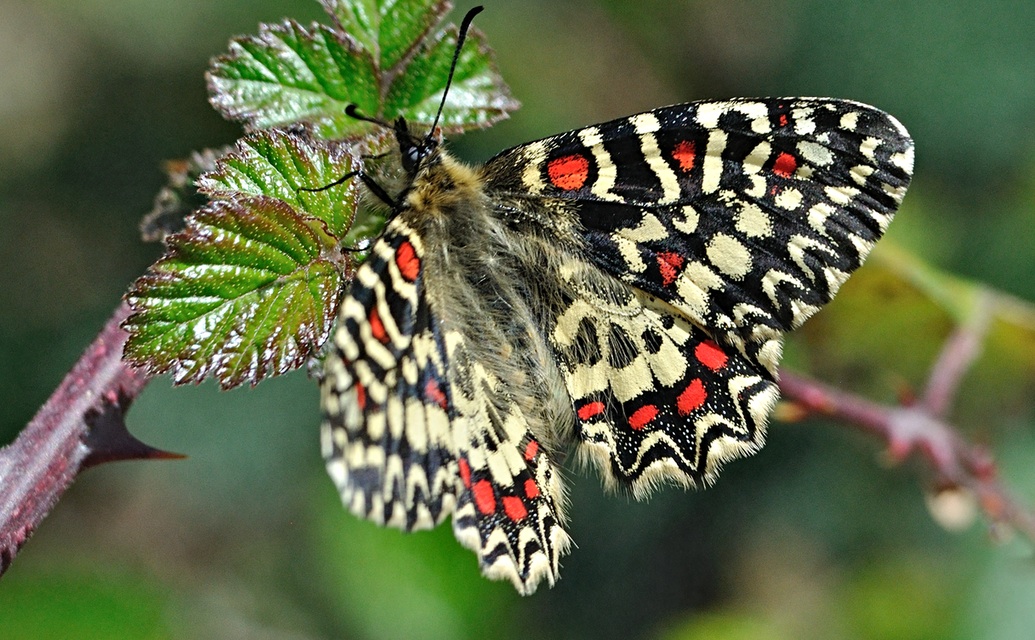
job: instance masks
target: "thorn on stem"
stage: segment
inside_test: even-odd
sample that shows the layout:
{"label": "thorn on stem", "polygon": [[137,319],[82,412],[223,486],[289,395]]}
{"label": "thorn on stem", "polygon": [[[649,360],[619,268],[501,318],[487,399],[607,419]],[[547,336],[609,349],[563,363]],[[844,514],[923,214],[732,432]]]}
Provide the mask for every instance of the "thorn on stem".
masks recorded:
{"label": "thorn on stem", "polygon": [[82,440],[89,451],[81,464],[83,469],[103,463],[124,460],[169,459],[181,459],[187,457],[181,454],[161,450],[144,443],[131,434],[126,427],[124,416],[129,404],[129,400],[120,394],[112,393],[106,396],[100,409],[91,409],[84,418],[89,427],[89,431]]}

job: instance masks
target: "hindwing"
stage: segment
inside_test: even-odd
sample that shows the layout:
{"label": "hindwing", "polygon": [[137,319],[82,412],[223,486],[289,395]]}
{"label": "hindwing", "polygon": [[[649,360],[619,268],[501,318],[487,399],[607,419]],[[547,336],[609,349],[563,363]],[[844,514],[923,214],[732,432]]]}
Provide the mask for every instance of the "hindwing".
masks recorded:
{"label": "hindwing", "polygon": [[[723,347],[666,302],[612,278],[612,284],[594,287],[596,295],[577,298],[559,315],[551,337],[575,411],[580,455],[595,462],[609,487],[629,487],[640,499],[663,482],[695,487],[714,481],[722,462],[754,453],[763,443],[767,418],[778,396],[777,385],[768,371],[739,354]],[[585,271],[597,270],[596,266],[587,265]]]}

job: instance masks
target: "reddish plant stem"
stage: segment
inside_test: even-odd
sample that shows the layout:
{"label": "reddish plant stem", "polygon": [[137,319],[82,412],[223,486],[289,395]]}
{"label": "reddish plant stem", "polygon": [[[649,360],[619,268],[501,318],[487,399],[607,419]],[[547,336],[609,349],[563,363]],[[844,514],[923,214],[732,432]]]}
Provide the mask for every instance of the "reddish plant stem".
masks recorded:
{"label": "reddish plant stem", "polygon": [[13,443],[0,450],[0,575],[6,570],[22,546],[83,468],[91,464],[115,459],[167,457],[171,455],[143,445],[127,433],[121,416],[147,383],[149,377],[141,370],[132,368],[122,362],[122,351],[127,335],[120,325],[130,312],[127,305],[122,303],[100,333],[47,401]]}
{"label": "reddish plant stem", "polygon": [[956,328],[946,341],[938,358],[932,368],[921,401],[931,415],[943,418],[947,416],[953,400],[964,376],[980,353],[991,317],[992,302],[990,293],[982,290],[972,307],[972,312],[968,322]]}
{"label": "reddish plant stem", "polygon": [[[916,451],[935,472],[937,488],[958,487],[968,489],[976,498],[978,504],[992,522],[1007,524],[1035,542],[1035,513],[1013,497],[998,479],[994,462],[986,450],[964,440],[956,429],[936,416],[924,405],[898,407],[880,405],[851,394],[834,389],[814,380],[783,370],[781,374],[781,389],[784,397],[807,411],[839,420],[888,442],[888,452],[893,460],[900,461]],[[957,336],[953,335],[945,348],[972,360],[972,354],[958,348]],[[964,369],[946,360],[945,364],[961,374]],[[946,377],[941,384],[955,385]]]}
{"label": "reddish plant stem", "polygon": [[810,412],[843,421],[886,442],[889,454],[894,461],[900,461],[915,451],[920,451],[939,475],[949,480],[960,480],[968,471],[969,464],[965,464],[960,454],[968,452],[968,446],[957,435],[953,428],[927,413],[925,408],[918,406],[897,407],[881,405],[833,388],[816,381],[785,370],[781,372],[781,389],[784,396]]}

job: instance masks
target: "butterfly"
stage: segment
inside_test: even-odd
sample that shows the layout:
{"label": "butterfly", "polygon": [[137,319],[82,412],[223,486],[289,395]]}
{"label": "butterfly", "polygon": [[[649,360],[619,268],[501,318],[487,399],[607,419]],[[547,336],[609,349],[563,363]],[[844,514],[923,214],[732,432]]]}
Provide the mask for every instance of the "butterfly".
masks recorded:
{"label": "butterfly", "polygon": [[[702,486],[712,483],[724,462],[756,452],[763,444],[766,422],[778,398],[777,373],[783,337],[829,301],[885,231],[909,184],[913,161],[912,140],[895,118],[862,103],[824,98],[768,98],[694,102],[665,107],[516,146],[473,168],[446,153],[434,131],[418,136],[400,119],[393,126],[408,184],[397,196],[370,186],[393,206],[387,223],[346,293],[324,365],[322,447],[328,470],[352,513],[405,531],[432,528],[451,516],[456,538],[477,554],[483,575],[511,581],[522,595],[558,578],[559,560],[570,545],[560,464],[571,453],[598,469],[606,485],[643,498],[659,485]],[[457,50],[473,16],[467,14]]]}

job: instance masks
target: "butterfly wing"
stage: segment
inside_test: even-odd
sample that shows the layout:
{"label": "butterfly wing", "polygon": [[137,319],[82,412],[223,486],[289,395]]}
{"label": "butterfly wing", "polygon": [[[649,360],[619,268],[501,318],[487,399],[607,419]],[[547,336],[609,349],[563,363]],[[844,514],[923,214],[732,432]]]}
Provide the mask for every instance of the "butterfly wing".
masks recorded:
{"label": "butterfly wing", "polygon": [[661,482],[695,485],[713,480],[722,462],[758,450],[777,391],[775,377],[783,333],[798,325],[830,299],[883,233],[909,182],[912,144],[899,123],[875,109],[850,102],[813,99],[777,99],[681,104],[549,138],[503,152],[474,173],[444,159],[413,180],[413,208],[398,211],[358,272],[325,366],[323,450],[346,504],[359,515],[407,530],[431,527],[451,513],[457,538],[477,552],[484,574],[511,580],[522,594],[556,578],[559,556],[570,542],[561,525],[562,482],[549,457],[560,454],[575,421],[580,454],[596,461],[611,484],[630,486],[639,497]]}
{"label": "butterfly wing", "polygon": [[858,267],[887,227],[908,186],[912,165],[912,142],[900,124],[882,111],[853,102],[822,99],[770,99],[693,103],[668,107],[564,134],[511,149],[490,160],[488,165],[525,167],[518,180],[500,180],[492,186],[502,194],[519,191],[528,197],[563,202],[574,212],[587,257],[615,277],[674,305],[698,326],[708,328],[716,339],[775,372],[779,334],[799,325],[833,297],[841,283]]}
{"label": "butterfly wing", "polygon": [[468,335],[448,320],[429,297],[424,286],[435,277],[425,269],[425,250],[421,237],[399,215],[390,222],[365,263],[357,271],[353,286],[341,307],[339,326],[325,363],[323,451],[330,473],[348,506],[356,515],[408,531],[432,527],[451,514],[457,539],[477,553],[484,574],[497,579],[509,579],[521,593],[532,593],[541,580],[556,581],[559,557],[569,542],[560,522],[561,480],[535,436],[531,433],[519,405],[509,401],[509,392],[494,370],[473,353]]}
{"label": "butterfly wing", "polygon": [[[900,124],[884,113],[859,103],[821,99],[762,99],[677,105],[566,133],[505,151],[488,162],[484,170],[492,196],[515,207],[547,206],[559,212],[573,232],[572,254],[632,291],[614,293],[608,303],[583,295],[586,313],[567,310],[554,332],[554,342],[581,425],[580,436],[590,457],[598,461],[606,476],[641,493],[661,479],[686,484],[713,477],[722,461],[754,451],[762,444],[765,420],[776,398],[775,377],[785,331],[797,327],[829,300],[884,232],[909,183],[913,144]],[[600,280],[600,275],[584,268],[582,281]],[[577,323],[595,328],[579,338]],[[603,353],[602,364],[593,364],[591,355]],[[576,290],[593,290],[575,281]]]}

